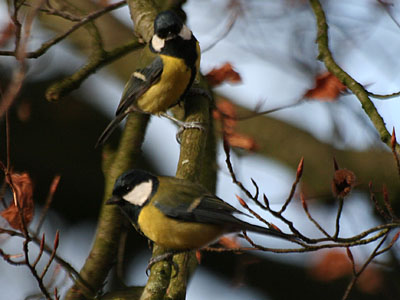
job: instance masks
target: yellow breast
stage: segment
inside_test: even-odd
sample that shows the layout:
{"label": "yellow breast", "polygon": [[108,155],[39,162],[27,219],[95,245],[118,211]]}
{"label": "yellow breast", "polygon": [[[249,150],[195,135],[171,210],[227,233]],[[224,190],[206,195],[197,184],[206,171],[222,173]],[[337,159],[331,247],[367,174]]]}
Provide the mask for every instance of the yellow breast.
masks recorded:
{"label": "yellow breast", "polygon": [[144,207],[139,215],[138,222],[140,228],[144,235],[154,242],[163,247],[176,250],[194,249],[198,249],[211,243],[224,233],[221,227],[214,225],[205,224],[201,223],[185,222],[166,217],[159,209],[152,205],[149,205]]}
{"label": "yellow breast", "polygon": [[163,61],[163,71],[160,80],[149,89],[143,96],[139,98],[137,104],[138,108],[146,112],[153,114],[164,112],[171,106],[175,105],[186,89],[190,81],[191,75],[191,70],[186,65],[183,60],[170,56],[160,55]]}

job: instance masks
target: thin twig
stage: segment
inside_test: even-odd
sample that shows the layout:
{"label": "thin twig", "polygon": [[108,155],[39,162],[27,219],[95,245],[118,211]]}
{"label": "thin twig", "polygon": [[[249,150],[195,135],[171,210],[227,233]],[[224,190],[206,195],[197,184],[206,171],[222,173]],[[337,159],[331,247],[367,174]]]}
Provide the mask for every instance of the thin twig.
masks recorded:
{"label": "thin twig", "polygon": [[233,169],[233,167],[230,158],[230,149],[229,144],[226,138],[224,136],[223,142],[223,146],[225,153],[226,157],[225,161],[230,174],[233,182],[234,183],[245,193],[247,197],[251,199],[260,207],[265,210],[266,208],[258,199],[254,198],[250,191],[238,180]]}
{"label": "thin twig", "polygon": [[391,219],[389,215],[382,209],[377,200],[375,196],[375,194],[372,189],[372,182],[369,182],[369,186],[370,198],[371,200],[374,204],[375,208],[378,212],[385,220],[390,221]]}
{"label": "thin twig", "polygon": [[11,163],[11,157],[10,138],[10,126],[8,110],[7,109],[5,117],[6,121],[6,149],[7,157],[6,168],[5,173],[10,173]]}
{"label": "thin twig", "polygon": [[271,224],[263,218],[257,213],[249,207],[243,199],[237,195],[236,196],[239,202],[242,206],[243,207],[247,210],[260,221],[267,225],[270,229],[271,228]]}
{"label": "thin twig", "polygon": [[398,153],[396,151],[396,146],[397,142],[396,139],[396,135],[395,128],[393,127],[391,139],[391,148],[396,164],[399,177],[400,175],[400,162]]}
{"label": "thin twig", "polygon": [[363,265],[353,277],[349,284],[348,285],[342,298],[342,300],[346,300],[359,277],[366,268],[370,263],[378,254],[377,254],[380,247],[382,246],[386,239],[389,233],[389,230],[383,237],[372,253]]}
{"label": "thin twig", "polygon": [[[16,261],[12,260],[13,255],[12,255],[5,253],[0,247],[0,256],[7,262],[12,265],[18,266],[27,264],[25,260],[20,261]],[[23,256],[22,254],[21,256]]]}
{"label": "thin twig", "polygon": [[0,118],[6,113],[13,102],[19,93],[22,87],[23,82],[25,78],[26,68],[26,64],[25,59],[27,56],[26,50],[31,31],[32,25],[35,17],[44,0],[38,1],[33,10],[29,14],[26,19],[23,38],[21,38],[21,25],[18,20],[18,10],[17,1],[15,0],[14,3],[14,13],[12,17],[13,22],[16,27],[16,47],[13,55],[15,56],[18,62],[18,68],[16,68],[14,72],[10,83],[2,98],[0,105]]}
{"label": "thin twig", "polygon": [[333,239],[337,239],[339,235],[340,227],[340,218],[342,213],[344,201],[342,197],[339,197],[339,204],[337,213],[336,217],[335,228],[335,232],[333,236]]}
{"label": "thin twig", "polygon": [[218,37],[211,43],[205,47],[203,48],[201,52],[204,53],[210,50],[215,46],[223,39],[227,36],[232,29],[236,21],[238,16],[239,16],[240,12],[237,8],[230,16],[228,22],[225,27],[225,30],[221,33],[219,37]]}
{"label": "thin twig", "polygon": [[296,178],[292,185],[292,187],[288,197],[283,205],[281,209],[278,213],[281,214],[284,212],[291,201],[293,197],[296,190],[297,185],[299,182],[302,175],[304,164],[304,157],[302,157],[298,165],[296,174]]}
{"label": "thin twig", "polygon": [[41,280],[42,278],[42,281],[49,268],[51,264],[55,257],[57,249],[58,249],[59,241],[59,232],[57,229],[54,242],[53,250],[47,264],[46,265],[43,270],[40,276]]}
{"label": "thin twig", "polygon": [[43,254],[44,250],[45,239],[45,235],[43,232],[42,238],[40,243],[39,254],[38,254],[36,259],[32,265],[34,269],[35,268]]}
{"label": "thin twig", "polygon": [[[84,25],[92,21],[108,12],[121,7],[126,4],[126,1],[119,1],[104,8],[89,14],[87,16],[80,18],[80,21],[75,24],[69,29],[65,32],[42,44],[41,47],[34,51],[26,53],[26,58],[37,58],[44,54],[51,47],[61,41],[75,31]],[[0,51],[0,55],[9,56],[15,56],[17,51]]]}
{"label": "thin twig", "polygon": [[[93,291],[86,281],[80,276],[79,272],[74,269],[68,262],[56,254],[55,257],[56,262],[62,266],[68,274],[73,281],[80,284],[82,286],[93,293],[95,293]],[[2,228],[0,228],[0,233],[7,234],[11,236],[15,236],[17,237],[24,238],[24,235],[20,232],[8,229]],[[42,240],[33,234],[32,233],[31,238],[32,240],[35,244],[40,245],[41,241]],[[44,251],[48,254],[52,255],[51,254],[53,251],[52,247],[46,244],[44,244]]]}
{"label": "thin twig", "polygon": [[391,94],[381,95],[383,94],[376,94],[368,91],[368,95],[374,98],[384,100],[389,99],[400,96],[400,92],[396,92]]}
{"label": "thin twig", "polygon": [[348,256],[352,266],[352,272],[354,276],[355,276],[357,272],[356,273],[356,268],[354,258],[352,253],[349,247],[347,247],[346,250],[347,256]]}
{"label": "thin twig", "polygon": [[309,212],[307,203],[306,202],[305,197],[303,193],[300,193],[300,196],[303,208],[308,218],[317,228],[317,229],[329,239],[333,239],[332,238],[323,228],[311,215]]}
{"label": "thin twig", "polygon": [[384,204],[389,214],[391,219],[390,221],[397,220],[397,218],[392,206],[390,203],[389,197],[386,185],[384,184],[382,189],[383,197]]}
{"label": "thin twig", "polygon": [[390,4],[385,2],[382,0],[377,0],[378,3],[380,3],[389,16],[396,25],[396,26],[400,28],[400,24],[399,21],[397,21],[389,7]]}
{"label": "thin twig", "polygon": [[56,175],[53,179],[51,184],[49,190],[48,196],[47,196],[45,204],[41,212],[37,226],[35,230],[35,235],[38,235],[42,226],[53,199],[54,195],[55,192],[57,188],[61,177],[60,175]]}

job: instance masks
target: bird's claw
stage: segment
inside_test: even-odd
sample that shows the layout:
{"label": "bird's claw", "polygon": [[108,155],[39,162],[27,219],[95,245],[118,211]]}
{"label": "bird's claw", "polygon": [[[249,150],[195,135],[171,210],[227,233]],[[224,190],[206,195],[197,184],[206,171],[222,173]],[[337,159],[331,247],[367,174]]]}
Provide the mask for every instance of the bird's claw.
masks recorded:
{"label": "bird's claw", "polygon": [[176,139],[179,144],[181,144],[181,136],[184,130],[189,129],[196,129],[204,131],[205,129],[201,122],[182,122],[182,125],[181,123],[177,133],[176,134]]}
{"label": "bird's claw", "polygon": [[175,276],[177,275],[179,271],[179,267],[177,263],[174,261],[173,260],[173,256],[178,252],[169,252],[153,257],[150,259],[145,271],[147,276],[149,276],[149,273],[154,264],[155,264],[162,261],[166,261],[172,265],[175,270]]}

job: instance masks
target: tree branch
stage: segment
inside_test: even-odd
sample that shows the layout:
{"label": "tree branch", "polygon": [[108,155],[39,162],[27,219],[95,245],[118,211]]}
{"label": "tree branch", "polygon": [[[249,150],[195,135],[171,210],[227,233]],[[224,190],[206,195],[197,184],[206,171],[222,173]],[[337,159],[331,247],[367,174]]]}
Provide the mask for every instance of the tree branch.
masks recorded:
{"label": "tree branch", "polygon": [[[385,122],[379,114],[373,103],[370,99],[368,93],[363,86],[342,69],[335,61],[329,48],[328,27],[324,11],[319,1],[320,0],[309,0],[310,4],[314,12],[316,18],[318,31],[316,41],[318,45],[319,53],[318,58],[323,61],[327,69],[339,79],[348,89],[352,91],[359,100],[365,112],[373,123],[379,134],[382,141],[390,147],[391,136],[385,126]],[[397,143],[396,148],[397,153],[400,153],[400,147]]]}

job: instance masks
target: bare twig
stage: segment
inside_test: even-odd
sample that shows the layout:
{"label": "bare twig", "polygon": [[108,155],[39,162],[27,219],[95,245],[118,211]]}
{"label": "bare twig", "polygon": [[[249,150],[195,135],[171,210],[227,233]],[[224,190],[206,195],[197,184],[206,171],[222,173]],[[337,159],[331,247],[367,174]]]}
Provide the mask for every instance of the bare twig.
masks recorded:
{"label": "bare twig", "polygon": [[351,263],[352,267],[352,271],[353,275],[356,275],[357,271],[356,273],[356,268],[354,258],[352,253],[349,247],[347,247],[346,250],[347,255]]}
{"label": "bare twig", "polygon": [[[230,160],[230,148],[226,138],[224,136],[223,142],[223,146],[226,156],[226,164],[227,166],[233,182],[234,183],[245,193],[247,197],[253,200],[257,205],[263,209],[267,209],[266,208],[257,198],[254,198],[250,191],[238,180],[234,171],[233,168],[232,164]],[[258,195],[258,193],[255,194]]]}
{"label": "bare twig", "polygon": [[263,218],[253,210],[249,207],[243,199],[237,195],[236,196],[237,198],[242,207],[243,207],[247,210],[260,221],[267,225],[270,229],[271,228],[271,224]]}
{"label": "bare twig", "polygon": [[391,217],[382,209],[377,200],[375,196],[375,194],[372,189],[372,182],[369,182],[369,186],[370,198],[373,203],[374,203],[375,207],[375,208],[378,212],[385,220],[390,221],[391,219]]}
{"label": "bare twig", "polygon": [[383,185],[382,191],[383,195],[383,199],[385,207],[389,214],[391,219],[390,221],[397,220],[398,220],[394,211],[391,204],[390,203],[389,197],[386,185]]}
{"label": "bare twig", "polygon": [[[377,0],[378,3],[381,4],[384,9],[392,20],[396,25],[396,26],[400,28],[400,24],[394,16],[389,6],[390,6],[390,4],[382,0]],[[393,4],[392,5],[393,7]]]}
{"label": "bare twig", "polygon": [[211,43],[210,44],[203,48],[201,52],[204,53],[210,50],[215,46],[223,39],[227,36],[232,29],[240,13],[240,11],[239,9],[235,9],[230,16],[226,25],[225,26],[224,31]]}
{"label": "bare twig", "polygon": [[340,227],[340,220],[343,208],[343,206],[344,202],[343,197],[339,197],[339,204],[337,213],[336,217],[335,228],[335,232],[333,236],[333,239],[337,239],[339,235]]}
{"label": "bare twig", "polygon": [[[42,44],[41,47],[34,51],[26,53],[26,58],[37,58],[44,54],[51,47],[61,41],[75,31],[84,25],[92,21],[108,12],[121,7],[126,4],[126,1],[120,1],[99,10],[91,13],[84,17],[80,18],[78,22],[65,32]],[[15,56],[17,51],[0,51],[0,55],[9,56]]]}
{"label": "bare twig", "polygon": [[40,260],[40,258],[41,258],[44,251],[45,239],[45,235],[43,232],[42,238],[40,244],[39,254],[38,254],[36,259],[32,265],[34,269],[35,268],[37,264]]}
{"label": "bare twig", "polygon": [[51,264],[55,257],[57,249],[58,249],[59,241],[59,232],[57,229],[54,242],[53,250],[47,264],[46,265],[43,270],[40,276],[41,280],[42,278],[42,281],[49,268]]}
{"label": "bare twig", "polygon": [[14,55],[19,63],[13,74],[11,81],[6,91],[5,91],[0,104],[0,118],[4,115],[20,91],[24,80],[25,79],[26,67],[25,59],[27,56],[26,50],[31,31],[32,24],[34,19],[44,0],[38,1],[35,6],[32,10],[28,15],[25,22],[24,27],[24,33],[22,37],[21,32],[21,25],[18,20],[18,14],[19,8],[21,3],[17,4],[18,1],[14,0],[14,14],[11,18],[16,28],[16,38]]}
{"label": "bare twig", "polygon": [[305,197],[303,193],[300,193],[300,197],[303,208],[308,218],[317,228],[317,229],[329,239],[333,239],[332,238],[322,227],[311,215],[309,212],[307,203],[305,199]]}
{"label": "bare twig", "polygon": [[46,199],[45,206],[44,206],[40,215],[38,223],[35,231],[35,235],[38,235],[42,226],[53,199],[54,194],[57,188],[61,177],[60,175],[56,175],[53,179],[49,189],[49,191],[48,195]]}
{"label": "bare twig", "polygon": [[341,300],[345,300],[349,298],[348,297],[351,291],[359,277],[362,273],[367,267],[374,258],[378,255],[378,251],[385,241],[386,240],[389,233],[389,230],[383,237],[372,253],[360,269],[355,274],[350,282],[347,287],[344,295]]}
{"label": "bare twig", "polygon": [[298,165],[296,174],[296,178],[293,184],[292,183],[292,187],[288,197],[283,205],[281,209],[278,213],[281,214],[284,212],[291,201],[293,197],[296,190],[297,185],[299,182],[302,175],[303,170],[304,166],[304,157],[302,157]]}
{"label": "bare twig", "polygon": [[368,95],[374,98],[384,100],[389,99],[400,96],[400,92],[396,92],[389,94],[384,95],[378,94],[373,93],[368,91]]}
{"label": "bare twig", "polygon": [[[15,258],[15,255],[11,255],[6,253],[0,248],[0,256],[7,262],[12,265],[18,266],[27,264],[25,260],[20,261],[16,261],[11,258]],[[19,257],[23,256],[22,254],[20,255],[17,256]]]}
{"label": "bare twig", "polygon": [[399,177],[400,175],[400,162],[398,153],[396,151],[396,146],[397,142],[396,139],[396,135],[395,128],[393,127],[391,139],[391,148],[396,164]]}

